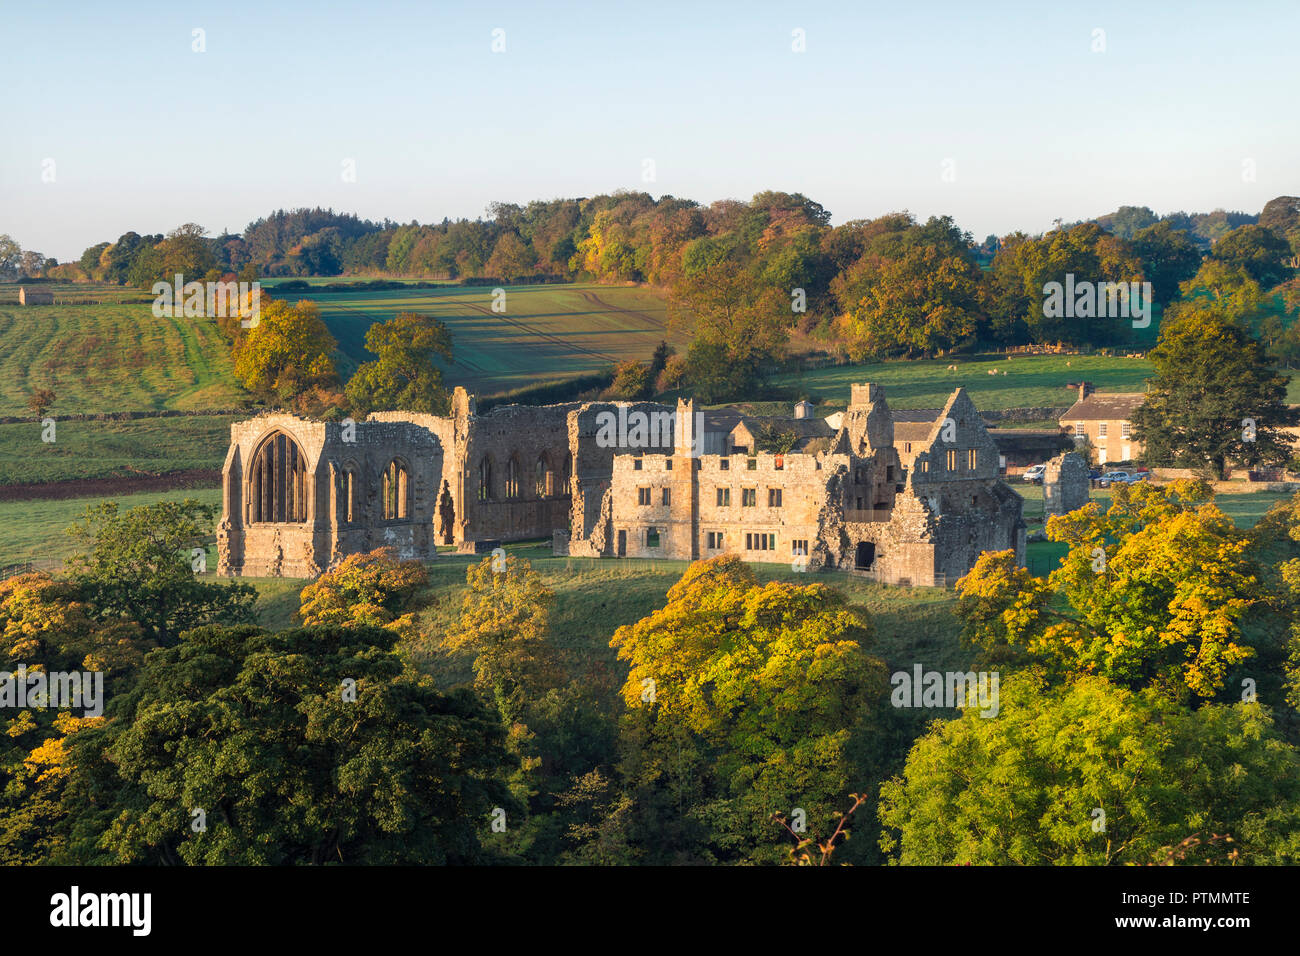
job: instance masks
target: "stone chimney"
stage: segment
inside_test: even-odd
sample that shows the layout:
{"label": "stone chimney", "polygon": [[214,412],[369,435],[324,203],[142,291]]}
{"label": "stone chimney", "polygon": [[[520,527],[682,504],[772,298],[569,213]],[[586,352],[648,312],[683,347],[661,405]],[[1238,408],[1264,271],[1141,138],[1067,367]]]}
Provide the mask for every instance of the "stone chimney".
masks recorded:
{"label": "stone chimney", "polygon": [[1078,400],[1081,401],[1085,400],[1088,395],[1096,390],[1094,388],[1093,383],[1084,381],[1078,384]]}

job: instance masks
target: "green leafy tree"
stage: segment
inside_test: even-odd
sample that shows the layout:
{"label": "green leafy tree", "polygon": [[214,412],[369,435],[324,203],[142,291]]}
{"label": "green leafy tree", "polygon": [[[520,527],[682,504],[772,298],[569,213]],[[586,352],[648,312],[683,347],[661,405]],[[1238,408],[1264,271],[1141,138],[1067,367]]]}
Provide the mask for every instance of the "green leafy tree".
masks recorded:
{"label": "green leafy tree", "polygon": [[499,726],[468,692],[441,695],[427,678],[407,672],[392,646],[399,637],[389,630],[363,627],[315,627],[272,633],[249,627],[226,629],[208,627],[191,631],[182,644],[149,656],[136,690],[108,726],[78,733],[71,754],[78,769],[68,787],[68,800],[85,800],[91,787],[98,796],[83,809],[87,827],[102,834],[79,848],[90,862],[226,865],[349,864],[465,864],[485,861],[493,809],[517,810],[501,779],[511,765]]}
{"label": "green leafy tree", "polygon": [[1263,464],[1283,463],[1291,458],[1290,443],[1284,429],[1295,425],[1300,416],[1285,404],[1288,377],[1275,372],[1257,339],[1213,305],[1190,305],[1163,323],[1158,346],[1149,354],[1157,374],[1149,381],[1147,395],[1133,415],[1134,437],[1144,443],[1144,461],[1207,470],[1220,480],[1226,475],[1230,461],[1251,467]]}
{"label": "green leafy tree", "polygon": [[[1010,257],[1010,270],[1020,275],[1023,292],[1018,301],[1029,306],[1024,321],[1034,341],[1100,345],[1119,343],[1127,339],[1131,326],[1112,317],[1090,316],[1047,315],[1045,308],[1045,287],[1049,282],[1066,283],[1068,275],[1073,275],[1076,282],[1131,282],[1143,279],[1142,265],[1127,242],[1109,234],[1095,223],[1085,223],[1068,228],[1058,229],[1044,236],[1008,245],[998,255]],[[993,271],[999,271],[996,259]]]}
{"label": "green leafy tree", "polygon": [[1116,865],[1179,862],[1178,849],[1190,839],[1230,838],[1229,849],[1185,862],[1292,864],[1300,860],[1300,753],[1280,738],[1261,704],[1207,705],[1190,712],[1151,692],[1138,693],[1090,676],[1056,689],[1023,675],[1001,681],[999,716],[988,720],[969,707],[959,719],[938,723],[912,747],[904,771],[881,789],[882,846],[904,865]]}
{"label": "green leafy tree", "polygon": [[450,362],[452,357],[451,335],[444,323],[424,314],[404,312],[387,321],[372,325],[366,332],[366,348],[377,356],[376,360],[361,364],[347,384],[346,393],[349,402],[357,413],[366,414],[374,410],[398,410],[445,415],[450,401],[437,360]]}
{"label": "green leafy tree", "polygon": [[1155,302],[1163,306],[1177,297],[1181,283],[1193,277],[1200,266],[1202,257],[1200,249],[1184,230],[1176,229],[1171,222],[1164,221],[1139,230],[1132,238],[1133,252],[1141,263],[1144,275],[1152,284],[1152,292]]}
{"label": "green leafy tree", "polygon": [[1265,289],[1278,285],[1290,276],[1291,271],[1286,264],[1292,253],[1289,243],[1280,235],[1268,227],[1249,223],[1233,230],[1218,240],[1211,249],[1210,257],[1231,266],[1241,267]]}
{"label": "green leafy tree", "polygon": [[206,563],[206,541],[211,535],[217,509],[192,499],[164,501],[120,511],[115,501],[87,508],[81,522],[68,530],[85,548],[69,560],[73,578],[98,617],[105,620],[125,620],[139,625],[148,636],[164,646],[175,642],[182,631],[206,624],[233,624],[252,621],[257,593],[249,584],[220,584],[204,581],[196,575],[194,552],[200,550]]}

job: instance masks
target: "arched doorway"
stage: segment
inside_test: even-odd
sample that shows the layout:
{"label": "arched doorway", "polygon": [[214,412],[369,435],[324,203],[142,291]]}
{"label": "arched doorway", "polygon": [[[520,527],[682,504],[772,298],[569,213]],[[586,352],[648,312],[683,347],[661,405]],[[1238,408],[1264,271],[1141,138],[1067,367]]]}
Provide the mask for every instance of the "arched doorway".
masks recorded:
{"label": "arched doorway", "polygon": [[855,566],[856,570],[873,570],[876,553],[876,545],[872,542],[859,542],[856,547]]}

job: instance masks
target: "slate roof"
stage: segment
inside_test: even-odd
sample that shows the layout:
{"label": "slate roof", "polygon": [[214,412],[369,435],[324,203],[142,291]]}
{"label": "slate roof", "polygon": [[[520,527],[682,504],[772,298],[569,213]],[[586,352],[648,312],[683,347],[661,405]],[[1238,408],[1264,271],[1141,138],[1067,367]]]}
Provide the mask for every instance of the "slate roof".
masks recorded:
{"label": "slate roof", "polygon": [[1110,420],[1126,421],[1131,419],[1133,411],[1143,402],[1146,393],[1091,393],[1084,399],[1075,403],[1060,419],[1064,422]]}

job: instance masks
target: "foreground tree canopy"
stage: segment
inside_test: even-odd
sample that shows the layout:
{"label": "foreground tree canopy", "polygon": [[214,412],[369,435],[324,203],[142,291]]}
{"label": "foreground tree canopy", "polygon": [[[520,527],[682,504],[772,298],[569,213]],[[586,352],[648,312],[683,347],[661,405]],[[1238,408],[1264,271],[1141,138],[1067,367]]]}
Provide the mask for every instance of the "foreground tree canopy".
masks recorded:
{"label": "foreground tree canopy", "polygon": [[1227,862],[1292,865],[1300,860],[1300,756],[1274,732],[1270,719],[1260,704],[1210,705],[1190,712],[1149,691],[1136,693],[1093,676],[1056,688],[1024,675],[1002,682],[1000,716],[986,720],[972,707],[958,719],[938,724],[913,747],[902,774],[882,786],[880,818],[887,828],[881,844],[904,865],[1000,864],[1041,865],[1092,865]]}

